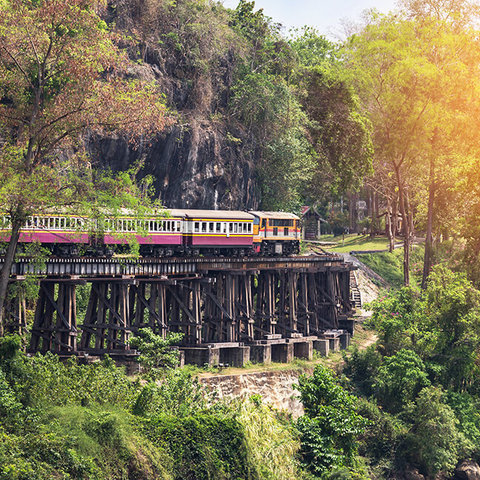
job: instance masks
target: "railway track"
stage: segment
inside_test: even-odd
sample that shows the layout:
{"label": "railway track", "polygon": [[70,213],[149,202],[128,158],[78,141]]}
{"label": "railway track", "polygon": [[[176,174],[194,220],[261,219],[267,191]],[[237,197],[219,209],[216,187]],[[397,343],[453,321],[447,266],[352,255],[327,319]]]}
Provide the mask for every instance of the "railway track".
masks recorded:
{"label": "railway track", "polygon": [[[20,258],[12,266],[11,275],[17,277],[32,274],[51,276],[94,276],[143,275],[150,276],[169,275],[186,275],[218,270],[229,271],[276,270],[280,269],[317,270],[321,268],[351,268],[351,264],[346,264],[340,256],[329,254],[323,255],[276,257],[246,257],[240,258],[218,257],[185,257],[149,258],[115,257],[111,258],[101,257],[51,257],[41,262],[32,258]],[[0,267],[4,261],[0,256]]]}

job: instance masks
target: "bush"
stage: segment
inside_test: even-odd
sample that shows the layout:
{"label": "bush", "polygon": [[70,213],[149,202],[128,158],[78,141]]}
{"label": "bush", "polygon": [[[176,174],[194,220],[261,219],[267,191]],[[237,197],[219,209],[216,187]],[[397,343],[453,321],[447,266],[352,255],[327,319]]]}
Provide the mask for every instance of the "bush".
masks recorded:
{"label": "bush", "polygon": [[375,402],[360,398],[358,402],[358,413],[369,421],[364,433],[361,438],[359,450],[360,454],[369,458],[372,464],[381,476],[381,478],[390,478],[390,474],[394,472],[396,461],[397,449],[402,442],[408,430],[407,425],[394,416],[381,410]]}
{"label": "bush", "polygon": [[426,474],[433,477],[439,472],[451,473],[461,458],[468,454],[468,443],[465,437],[458,429],[458,422],[452,409],[442,401],[442,391],[434,386],[422,390],[419,395],[414,406],[409,410],[409,418],[412,424],[409,434],[406,439],[405,449],[412,462],[418,466]]}
{"label": "bush", "polygon": [[162,414],[145,421],[145,434],[156,444],[165,447],[169,452],[174,461],[174,478],[179,480],[216,479],[243,479],[247,480],[257,478],[247,462],[247,452],[244,433],[240,423],[232,418],[222,418],[209,413],[204,413],[181,418]]}
{"label": "bush", "polygon": [[374,386],[377,398],[385,408],[394,413],[400,412],[408,403],[413,402],[420,391],[425,387],[430,385],[423,362],[414,351],[404,349],[399,351],[396,355],[385,359],[383,364],[379,368],[376,382]]}
{"label": "bush", "polygon": [[345,356],[345,362],[344,373],[350,378],[363,394],[369,396],[374,393],[374,388],[373,388],[378,370],[382,362],[382,357],[373,344],[365,350],[361,352],[356,345],[350,356]]}
{"label": "bush", "polygon": [[303,463],[314,475],[323,475],[335,467],[354,466],[358,445],[358,439],[366,424],[364,419],[357,414],[354,397],[337,384],[332,372],[319,364],[315,369],[311,378],[303,374],[299,379],[298,388],[305,411],[305,415],[299,418],[297,425],[301,435],[301,450]]}

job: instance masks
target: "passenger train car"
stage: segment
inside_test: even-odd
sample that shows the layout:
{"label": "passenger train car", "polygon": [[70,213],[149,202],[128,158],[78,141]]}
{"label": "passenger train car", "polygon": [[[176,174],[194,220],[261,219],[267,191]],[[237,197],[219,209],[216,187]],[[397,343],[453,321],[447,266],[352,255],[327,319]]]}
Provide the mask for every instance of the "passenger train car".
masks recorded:
{"label": "passenger train car", "polygon": [[[171,209],[166,211],[154,212],[140,219],[132,216],[127,210],[114,217],[95,220],[64,212],[30,216],[22,229],[19,244],[39,243],[51,250],[54,255],[64,256],[87,255],[101,255],[110,256],[117,252],[126,251],[126,245],[134,239],[139,244],[141,256],[207,255],[285,255],[298,253],[300,237],[299,217],[291,213],[277,212],[176,209]],[[0,225],[0,242],[9,241],[9,218],[3,215],[3,221]]]}

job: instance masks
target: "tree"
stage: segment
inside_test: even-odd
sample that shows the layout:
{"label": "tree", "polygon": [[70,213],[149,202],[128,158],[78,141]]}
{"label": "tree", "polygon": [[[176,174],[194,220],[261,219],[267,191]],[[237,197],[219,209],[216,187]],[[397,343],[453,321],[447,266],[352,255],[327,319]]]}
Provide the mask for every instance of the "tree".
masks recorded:
{"label": "tree", "polygon": [[308,116],[307,135],[315,151],[315,162],[313,168],[313,181],[307,186],[308,194],[313,198],[329,199],[343,194],[350,189],[356,190],[371,171],[373,148],[370,136],[370,124],[367,117],[360,109],[359,100],[353,89],[353,82],[340,54],[338,45],[331,43],[313,29],[307,27],[297,32],[297,35],[289,42],[297,58],[298,65],[293,79],[298,85],[302,107]]}
{"label": "tree", "polygon": [[156,334],[149,328],[142,328],[134,338],[130,341],[130,345],[135,349],[139,350],[140,354],[138,360],[140,364],[143,368],[146,376],[154,380],[163,375],[162,369],[166,370],[179,366],[180,353],[178,349],[173,349],[172,346],[181,341],[183,334],[171,332],[167,334],[166,338]]}
{"label": "tree", "polygon": [[446,180],[450,180],[448,173],[463,156],[469,154],[476,142],[471,140],[478,130],[476,119],[478,82],[476,72],[479,61],[476,34],[468,25],[471,18],[464,15],[474,3],[463,1],[412,0],[403,2],[407,9],[387,16],[373,15],[363,31],[351,37],[346,50],[354,70],[364,109],[368,112],[373,125],[377,165],[391,173],[395,181],[394,188],[397,193],[404,240],[404,283],[409,284],[409,257],[417,212],[423,208],[426,212],[426,244],[424,286],[432,263],[432,236],[436,196],[440,190],[447,188]]}
{"label": "tree", "polygon": [[414,400],[420,391],[425,387],[430,386],[423,362],[417,354],[411,350],[403,349],[393,356],[385,358],[384,362],[378,370],[375,388],[377,397],[388,410],[393,413],[397,413],[401,411],[403,407]]}
{"label": "tree", "polygon": [[[0,5],[0,124],[3,129],[3,146],[0,152],[0,170],[3,176],[1,205],[9,220],[10,233],[8,248],[0,275],[0,334],[2,329],[2,313],[9,274],[22,227],[30,214],[60,204],[62,197],[68,204],[79,191],[79,185],[84,185],[79,171],[89,170],[88,160],[80,154],[81,134],[87,130],[102,133],[117,130],[133,141],[142,134],[151,134],[164,128],[167,118],[162,96],[155,87],[127,77],[126,73],[128,62],[115,43],[117,38],[99,16],[103,2],[95,0],[4,0]],[[62,155],[66,148],[70,149],[68,156]]]}
{"label": "tree", "polygon": [[365,425],[365,420],[356,413],[356,399],[337,384],[332,372],[325,367],[318,365],[310,378],[303,374],[299,379],[298,389],[306,414],[298,419],[297,426],[300,431],[302,444],[301,449],[304,462],[315,475],[323,475],[334,467],[353,466],[358,444],[357,440]]}
{"label": "tree", "polygon": [[430,478],[434,478],[437,473],[441,471],[448,473],[452,472],[455,467],[464,455],[468,455],[468,441],[458,428],[458,422],[453,411],[442,399],[442,391],[434,386],[423,389],[418,396],[415,405],[409,413],[412,422],[412,426],[406,441],[411,458]]}

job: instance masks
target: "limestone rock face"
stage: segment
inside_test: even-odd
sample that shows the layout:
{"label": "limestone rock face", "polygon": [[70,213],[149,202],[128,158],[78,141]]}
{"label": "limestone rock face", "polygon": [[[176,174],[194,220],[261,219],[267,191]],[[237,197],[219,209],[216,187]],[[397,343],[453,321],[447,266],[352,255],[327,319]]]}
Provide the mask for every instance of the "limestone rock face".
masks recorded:
{"label": "limestone rock face", "polygon": [[[260,197],[255,161],[259,151],[254,138],[243,125],[229,114],[229,102],[236,63],[236,55],[227,48],[205,72],[185,62],[182,54],[155,41],[145,49],[143,59],[140,63],[135,53],[130,52],[133,63],[124,74],[129,78],[157,84],[174,119],[173,125],[150,141],[140,141],[136,148],[129,145],[125,139],[117,136],[90,136],[85,139],[86,149],[94,161],[115,171],[126,169],[141,159],[145,168],[140,175],[153,175],[155,179],[154,185],[157,195],[165,206],[172,208],[238,209],[258,209]],[[132,0],[127,0],[118,4],[114,14],[106,20],[113,23],[124,33],[135,31],[139,20]]]}
{"label": "limestone rock face", "polygon": [[475,462],[471,460],[465,460],[459,464],[455,471],[455,480],[480,480],[480,469],[479,465]]}
{"label": "limestone rock face", "polygon": [[220,398],[247,398],[253,395],[261,395],[263,402],[269,404],[280,410],[284,410],[291,414],[293,418],[297,418],[304,414],[302,403],[301,405],[298,391],[293,388],[293,384],[298,384],[298,379],[301,373],[311,373],[311,371],[305,371],[288,370],[280,371],[254,372],[236,375],[223,375],[204,377],[200,377],[200,382],[214,390],[216,390]]}
{"label": "limestone rock face", "polygon": [[247,156],[240,155],[235,146],[231,146],[224,136],[221,128],[206,122],[192,121],[189,125],[175,125],[169,132],[160,134],[149,145],[140,145],[135,149],[120,137],[106,137],[90,139],[88,150],[94,159],[115,171],[126,169],[140,159],[144,159],[144,174],[153,175],[155,189],[164,205],[171,208],[240,209],[257,209],[259,200],[254,161]]}

